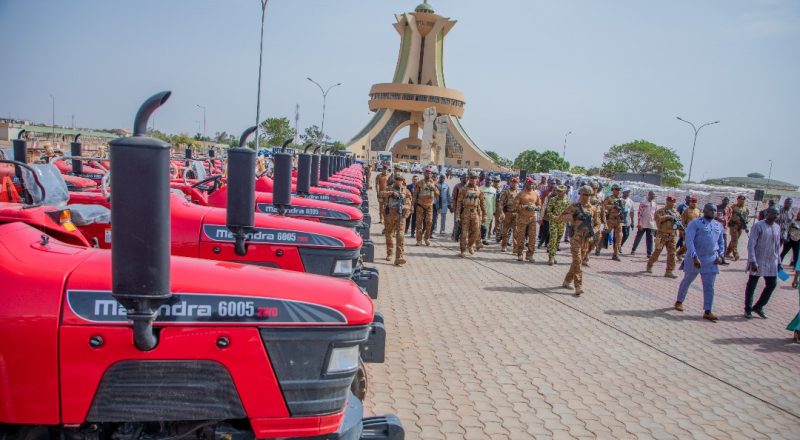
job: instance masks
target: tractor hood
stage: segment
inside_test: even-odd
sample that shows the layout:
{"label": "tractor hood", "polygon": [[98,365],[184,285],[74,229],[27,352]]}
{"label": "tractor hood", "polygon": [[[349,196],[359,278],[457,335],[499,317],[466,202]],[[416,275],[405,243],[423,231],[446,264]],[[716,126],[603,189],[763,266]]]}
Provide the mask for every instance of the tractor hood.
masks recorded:
{"label": "tractor hood", "polygon": [[[255,244],[267,244],[322,248],[347,249],[357,249],[362,246],[363,240],[353,229],[276,215],[256,213],[254,219],[254,231],[248,235],[248,242]],[[226,210],[222,208],[205,208],[209,210],[204,218],[201,234],[201,241],[222,242],[234,242],[234,236],[226,226]]]}
{"label": "tractor hood", "polygon": [[[297,196],[292,196],[291,201],[292,207],[288,209],[286,215],[292,217],[317,218],[321,220],[350,221],[359,222],[363,220],[363,213],[357,208],[351,206],[311,199]],[[256,192],[256,212],[272,214],[277,214],[278,210],[273,206],[273,194],[266,192]],[[227,206],[227,191],[223,188],[214,192],[208,196],[208,202],[209,206]]]}
{"label": "tractor hood", "polygon": [[[311,187],[311,193],[308,198],[342,204],[347,204],[360,206],[362,202],[361,197],[353,193],[330,190],[317,187]],[[255,190],[258,192],[267,192],[272,193],[274,188],[273,179],[263,176],[255,180]],[[296,191],[296,185],[292,184],[292,191]]]}

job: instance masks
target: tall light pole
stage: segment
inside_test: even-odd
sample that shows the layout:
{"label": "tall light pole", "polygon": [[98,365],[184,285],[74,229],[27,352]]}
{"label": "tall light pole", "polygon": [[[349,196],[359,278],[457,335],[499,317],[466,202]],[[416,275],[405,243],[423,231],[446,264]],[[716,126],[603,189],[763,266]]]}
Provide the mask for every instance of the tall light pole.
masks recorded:
{"label": "tall light pole", "polygon": [[52,145],[55,149],[55,100],[54,95],[51,94],[49,95],[52,101]]}
{"label": "tall light pole", "polygon": [[309,77],[307,77],[308,80],[318,86],[323,96],[322,119],[321,123],[320,132],[320,138],[321,136],[320,142],[324,142],[324,127],[326,107],[326,101],[327,95],[330,91],[332,89],[343,84],[339,83],[335,84],[325,89],[321,85]]}
{"label": "tall light pole", "polygon": [[566,148],[567,140],[568,136],[573,132],[569,131],[565,134],[563,146],[562,159],[566,160],[565,159]]}
{"label": "tall light pole", "polygon": [[206,138],[206,108],[205,106],[197,105],[198,104],[194,105],[198,108],[201,108],[203,111],[203,128],[202,135],[203,133],[203,138]]}
{"label": "tall light pole", "polygon": [[201,134],[200,130],[201,128],[201,121],[199,120],[195,120],[195,121],[198,125],[198,134]]}
{"label": "tall light pole", "polygon": [[256,126],[255,139],[256,152],[258,151],[260,142],[260,108],[261,86],[262,67],[263,55],[263,36],[265,16],[266,8],[269,0],[260,0],[262,13],[261,16],[260,49],[259,56],[258,81],[257,92]]}
{"label": "tall light pole", "polygon": [[687,183],[691,181],[692,170],[693,166],[693,162],[695,151],[696,142],[699,131],[704,127],[710,125],[717,124],[721,121],[717,121],[705,123],[697,127],[691,122],[684,119],[677,115],[677,119],[688,124],[693,128],[694,132],[694,137],[692,150],[690,163],[690,167],[687,179]]}
{"label": "tall light pole", "polygon": [[769,185],[771,184],[771,176],[773,165],[773,160],[769,160],[769,165],[770,163],[769,169],[767,181],[767,189],[769,189]]}
{"label": "tall light pole", "polygon": [[300,115],[300,107],[299,103],[297,103],[295,109],[295,140],[299,134],[298,131]]}

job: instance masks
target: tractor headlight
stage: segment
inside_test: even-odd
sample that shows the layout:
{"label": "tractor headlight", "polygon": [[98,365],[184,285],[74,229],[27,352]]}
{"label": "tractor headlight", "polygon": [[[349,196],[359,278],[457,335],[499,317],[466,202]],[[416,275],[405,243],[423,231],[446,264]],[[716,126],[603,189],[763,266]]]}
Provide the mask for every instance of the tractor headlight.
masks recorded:
{"label": "tractor headlight", "polygon": [[333,273],[335,275],[351,275],[353,268],[353,260],[349,259],[344,260],[336,260],[336,261]]}
{"label": "tractor headlight", "polygon": [[332,349],[326,373],[330,374],[347,372],[356,370],[358,367],[359,355],[360,353],[358,344],[354,346],[344,347],[336,347]]}

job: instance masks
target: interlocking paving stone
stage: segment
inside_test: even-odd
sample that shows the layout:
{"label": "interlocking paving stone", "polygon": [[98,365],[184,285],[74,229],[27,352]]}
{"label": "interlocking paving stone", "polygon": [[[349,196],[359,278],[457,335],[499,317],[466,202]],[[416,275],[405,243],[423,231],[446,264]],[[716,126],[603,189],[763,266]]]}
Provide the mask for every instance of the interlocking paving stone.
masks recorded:
{"label": "interlocking paving stone", "polygon": [[[569,244],[562,243],[556,267],[546,265],[546,251],[537,251],[535,264],[519,262],[493,244],[467,259],[458,258],[458,245],[446,236],[436,236],[430,247],[418,247],[406,239],[407,266],[399,268],[384,262],[385,246],[380,224],[372,224],[372,237],[376,244],[376,264],[381,271],[380,296],[375,305],[386,315],[387,353],[385,364],[368,364],[369,390],[365,406],[369,414],[396,413],[401,417],[409,439],[465,438],[469,439],[584,438],[800,438],[800,345],[793,344],[785,327],[798,310],[797,292],[781,282],[767,308],[769,319],[743,319],[744,259],[724,268],[717,281],[714,311],[721,319],[715,324],[702,319],[702,294],[699,281],[691,288],[683,313],[672,310],[679,280],[664,279],[664,255],[651,274],[645,274],[644,245],[637,256],[628,256],[632,239],[623,248],[623,262],[613,262],[607,250],[589,260],[591,267],[584,270],[585,294],[578,298],[560,286],[569,264]],[[370,194],[373,219],[378,220],[374,190]],[[448,216],[448,231],[454,221]]]}

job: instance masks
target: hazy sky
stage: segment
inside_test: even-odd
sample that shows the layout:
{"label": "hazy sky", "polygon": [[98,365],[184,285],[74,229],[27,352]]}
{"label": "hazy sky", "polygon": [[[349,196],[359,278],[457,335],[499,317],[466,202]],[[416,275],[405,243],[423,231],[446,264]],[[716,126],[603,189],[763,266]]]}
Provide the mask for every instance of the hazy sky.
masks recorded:
{"label": "hazy sky", "polygon": [[[641,138],[676,149],[688,169],[693,133],[676,115],[699,123],[718,120],[722,123],[703,129],[699,137],[693,179],[768,172],[770,158],[774,160],[773,178],[799,183],[800,118],[800,0],[675,0],[671,1],[523,0],[431,0],[437,13],[459,20],[444,44],[446,84],[465,93],[467,101],[463,124],[478,145],[513,159],[522,149],[561,149],[565,132],[571,130],[566,153],[571,164],[598,165],[609,146]],[[260,16],[259,0],[147,0],[127,1],[89,0],[0,0],[0,34],[3,56],[0,78],[0,115],[50,122],[52,93],[56,98],[56,123],[69,124],[73,114],[79,127],[128,128],[141,100],[159,90],[173,90],[172,100],[156,114],[156,129],[195,134],[203,113],[194,104],[207,105],[207,132],[239,132],[254,123]],[[262,114],[293,118],[295,103],[301,104],[301,128],[321,121],[321,93],[305,77],[310,76],[324,85],[342,82],[329,96],[325,130],[335,139],[347,141],[369,120],[368,93],[371,84],[392,80],[399,44],[392,14],[412,11],[418,0],[270,0],[266,18]]]}

